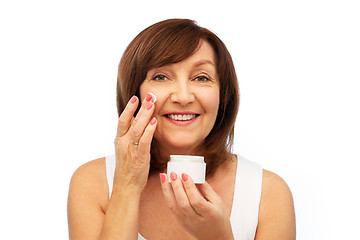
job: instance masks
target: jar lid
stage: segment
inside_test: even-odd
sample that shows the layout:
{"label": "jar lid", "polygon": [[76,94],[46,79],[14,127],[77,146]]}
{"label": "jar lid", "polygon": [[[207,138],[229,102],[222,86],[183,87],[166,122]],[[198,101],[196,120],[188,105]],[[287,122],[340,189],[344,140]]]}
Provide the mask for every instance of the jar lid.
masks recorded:
{"label": "jar lid", "polygon": [[174,161],[191,162],[199,162],[204,163],[204,157],[202,156],[185,155],[184,155],[170,155],[170,161]]}

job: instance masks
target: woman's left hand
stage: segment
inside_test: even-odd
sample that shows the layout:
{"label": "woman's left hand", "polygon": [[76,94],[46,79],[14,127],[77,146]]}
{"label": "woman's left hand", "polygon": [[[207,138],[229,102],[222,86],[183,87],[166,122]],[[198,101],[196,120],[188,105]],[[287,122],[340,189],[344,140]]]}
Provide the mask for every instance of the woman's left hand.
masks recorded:
{"label": "woman's left hand", "polygon": [[162,188],[167,205],[170,210],[175,216],[179,224],[187,231],[197,239],[202,240],[206,240],[215,239],[219,240],[224,239],[234,239],[233,236],[229,217],[227,213],[224,205],[220,197],[215,192],[208,183],[195,185],[190,176],[186,174],[182,174],[181,178],[174,173],[171,173],[171,183],[169,182],[166,174],[162,173],[160,175]]}

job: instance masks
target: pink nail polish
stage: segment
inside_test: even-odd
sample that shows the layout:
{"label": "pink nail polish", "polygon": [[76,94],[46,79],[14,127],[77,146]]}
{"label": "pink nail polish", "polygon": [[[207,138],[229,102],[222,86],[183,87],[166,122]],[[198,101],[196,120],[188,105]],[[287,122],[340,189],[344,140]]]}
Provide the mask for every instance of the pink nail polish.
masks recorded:
{"label": "pink nail polish", "polygon": [[137,98],[136,96],[133,96],[130,100],[131,103],[134,104],[136,102]]}
{"label": "pink nail polish", "polygon": [[177,174],[175,172],[171,172],[170,177],[172,181],[175,181],[177,178]]}
{"label": "pink nail polish", "polygon": [[152,101],[151,103],[150,101],[146,107],[146,110],[150,110],[153,105]]}
{"label": "pink nail polish", "polygon": [[182,173],[182,179],[185,183],[188,179],[188,175],[186,173]]}
{"label": "pink nail polish", "polygon": [[164,183],[165,181],[165,174],[161,173],[159,174],[160,176],[161,182]]}
{"label": "pink nail polish", "polygon": [[146,96],[146,99],[144,99],[148,102],[150,102],[151,98],[152,100],[152,95],[148,93]]}
{"label": "pink nail polish", "polygon": [[156,118],[154,116],[150,122],[150,125],[154,125],[156,122]]}

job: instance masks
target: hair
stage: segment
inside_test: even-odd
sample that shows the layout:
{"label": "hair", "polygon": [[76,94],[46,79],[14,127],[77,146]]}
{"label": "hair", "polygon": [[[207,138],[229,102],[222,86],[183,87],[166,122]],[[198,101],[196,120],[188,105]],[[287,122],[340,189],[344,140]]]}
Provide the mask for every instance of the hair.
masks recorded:
{"label": "hair", "polygon": [[[239,89],[236,74],[231,56],[228,51],[224,43],[212,32],[205,28],[199,27],[195,21],[187,19],[169,19],[154,24],[140,32],[127,47],[120,61],[117,80],[117,105],[118,115],[120,116],[130,98],[135,94],[140,100],[140,86],[145,79],[149,70],[169,64],[179,62],[187,58],[196,52],[198,48],[200,40],[206,40],[213,48],[215,53],[217,72],[220,83],[220,101],[216,121],[209,135],[205,138],[203,147],[205,159],[207,166],[207,176],[212,175],[217,167],[229,159],[233,144],[234,132],[234,126],[238,110],[239,102]],[[151,154],[150,174],[162,171],[166,166],[166,162],[160,160],[156,153],[155,145],[157,141],[152,141]]]}

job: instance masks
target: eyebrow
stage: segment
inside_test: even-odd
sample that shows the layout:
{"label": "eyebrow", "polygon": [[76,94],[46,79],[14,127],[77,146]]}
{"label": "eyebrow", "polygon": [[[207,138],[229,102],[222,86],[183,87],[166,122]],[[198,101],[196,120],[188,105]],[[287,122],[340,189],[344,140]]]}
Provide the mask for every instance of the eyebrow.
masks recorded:
{"label": "eyebrow", "polygon": [[214,61],[208,60],[199,60],[198,62],[194,63],[194,67],[198,67],[204,65],[209,64],[216,68],[214,63],[212,62]]}
{"label": "eyebrow", "polygon": [[[215,70],[215,72],[217,68],[213,61],[206,59],[202,59],[194,63],[192,67],[195,68],[196,68],[203,65],[211,65]],[[159,69],[164,69],[164,68],[169,70],[167,65],[163,65],[165,66],[162,66],[148,70],[150,71],[148,72],[152,71],[161,70]]]}

